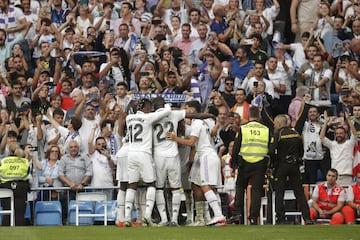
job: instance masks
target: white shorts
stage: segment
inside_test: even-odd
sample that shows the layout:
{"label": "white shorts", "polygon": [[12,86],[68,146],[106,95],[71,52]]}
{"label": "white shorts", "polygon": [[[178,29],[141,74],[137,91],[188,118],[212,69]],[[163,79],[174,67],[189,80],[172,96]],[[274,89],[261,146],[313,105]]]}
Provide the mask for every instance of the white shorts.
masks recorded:
{"label": "white shorts", "polygon": [[129,183],[137,183],[141,179],[146,183],[150,183],[156,181],[155,172],[153,161],[151,154],[150,154],[143,152],[129,152],[128,155],[128,169]]}
{"label": "white shorts", "polygon": [[154,157],[156,169],[156,187],[159,188],[164,188],[166,180],[168,180],[170,188],[180,188],[181,186],[181,174],[180,161],[178,156],[172,157],[168,157],[157,155],[154,156]]}
{"label": "white shorts", "polygon": [[199,186],[209,185],[212,186],[220,186],[221,184],[221,172],[220,174],[221,168],[220,160],[219,158],[215,152],[207,152],[209,153],[196,154],[190,173],[190,182],[191,182]]}
{"label": "white shorts", "polygon": [[117,175],[116,177],[119,182],[127,182],[129,181],[128,168],[128,156],[123,156],[125,157],[118,157],[117,166]]}

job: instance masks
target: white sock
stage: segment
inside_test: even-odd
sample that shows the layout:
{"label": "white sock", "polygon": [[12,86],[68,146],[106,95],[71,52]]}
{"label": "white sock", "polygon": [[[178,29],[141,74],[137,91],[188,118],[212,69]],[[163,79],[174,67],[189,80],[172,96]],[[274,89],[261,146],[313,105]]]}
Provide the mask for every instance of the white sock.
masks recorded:
{"label": "white sock", "polygon": [[116,221],[124,221],[125,217],[125,202],[126,192],[122,190],[119,189],[117,196],[117,214]]}
{"label": "white sock", "polygon": [[209,221],[211,218],[209,209],[209,205],[207,201],[205,201],[204,203],[203,201],[204,207],[204,215],[205,221]]}
{"label": "white sock", "polygon": [[134,201],[135,197],[136,190],[129,188],[128,188],[126,192],[125,203],[125,221],[131,221],[131,215]]}
{"label": "white sock", "polygon": [[146,203],[145,218],[150,219],[153,210],[155,199],[156,188],[154,187],[149,187],[147,188],[146,197]]}
{"label": "white sock", "polygon": [[185,194],[186,200],[185,200],[187,216],[187,220],[191,220],[191,222],[195,219],[193,217],[194,207],[194,203],[193,199],[192,192],[185,192]]}
{"label": "white sock", "polygon": [[167,216],[165,202],[164,191],[159,189],[160,190],[156,190],[156,205],[160,215],[161,219],[161,223],[168,222],[167,220]]}
{"label": "white sock", "polygon": [[219,207],[218,200],[215,194],[211,189],[210,191],[208,191],[204,194],[206,199],[208,203],[212,209],[215,217],[219,217],[222,216],[221,208]]}
{"label": "white sock", "polygon": [[178,190],[173,190],[172,193],[172,222],[178,223],[179,208],[180,210],[181,196],[179,188]]}

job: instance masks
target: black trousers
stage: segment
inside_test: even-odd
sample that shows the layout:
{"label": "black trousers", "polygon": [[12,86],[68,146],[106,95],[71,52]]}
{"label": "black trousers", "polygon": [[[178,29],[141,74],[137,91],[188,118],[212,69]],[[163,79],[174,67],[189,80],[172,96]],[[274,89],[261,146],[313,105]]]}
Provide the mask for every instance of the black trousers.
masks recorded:
{"label": "black trousers", "polygon": [[285,218],[284,201],[283,201],[285,189],[289,189],[293,190],[298,204],[302,213],[303,218],[306,220],[310,220],[310,212],[308,204],[305,197],[304,191],[301,180],[301,176],[298,163],[293,165],[286,163],[280,163],[275,170],[275,179],[274,183],[275,187],[275,208],[278,221],[283,221]]}
{"label": "black trousers", "polygon": [[[11,189],[13,190],[14,196],[15,219],[15,226],[27,226],[26,222],[25,217],[24,218],[26,208],[27,194],[30,190],[30,185],[28,181],[13,181],[15,182],[16,186],[16,189],[12,189],[11,186],[12,181],[0,184],[0,188],[4,188]],[[3,199],[1,200],[1,204],[3,207],[3,209],[10,209],[11,203],[10,198],[8,199]],[[2,225],[5,226],[9,226],[10,224],[10,215],[3,215]]]}
{"label": "black trousers", "polygon": [[264,194],[263,186],[265,181],[264,177],[267,166],[267,160],[263,160],[256,163],[249,163],[244,161],[242,165],[238,170],[238,174],[236,183],[235,204],[234,202],[235,207],[232,215],[244,215],[244,192],[249,184],[249,180],[251,179],[251,186],[252,184],[251,195],[250,219],[256,219],[259,217],[261,204],[261,198]]}

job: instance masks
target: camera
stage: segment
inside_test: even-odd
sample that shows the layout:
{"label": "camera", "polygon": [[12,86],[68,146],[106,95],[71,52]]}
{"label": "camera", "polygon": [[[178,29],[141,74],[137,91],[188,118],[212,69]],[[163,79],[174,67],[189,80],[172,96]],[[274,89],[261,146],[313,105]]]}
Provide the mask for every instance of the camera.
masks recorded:
{"label": "camera", "polygon": [[149,72],[140,72],[140,77],[145,77],[149,76]]}
{"label": "camera", "polygon": [[98,97],[99,96],[95,93],[91,93],[88,95],[90,99],[97,99]]}
{"label": "camera", "polygon": [[159,25],[163,22],[162,21],[161,19],[155,19],[154,21],[154,19],[150,22],[154,25]]}
{"label": "camera", "polygon": [[106,25],[109,25],[110,27],[110,20],[106,20]]}
{"label": "camera", "polygon": [[30,147],[29,150],[32,151],[38,151],[38,147]]}
{"label": "camera", "polygon": [[258,87],[258,82],[254,82],[253,85],[254,87]]}

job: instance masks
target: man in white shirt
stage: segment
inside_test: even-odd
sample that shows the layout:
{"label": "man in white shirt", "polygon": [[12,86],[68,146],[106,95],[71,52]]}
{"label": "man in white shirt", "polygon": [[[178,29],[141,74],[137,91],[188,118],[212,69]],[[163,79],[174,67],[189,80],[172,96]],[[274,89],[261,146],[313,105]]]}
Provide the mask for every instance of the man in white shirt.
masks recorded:
{"label": "man in white shirt", "polygon": [[329,118],[325,112],[325,121],[320,133],[320,138],[322,142],[325,146],[329,148],[330,152],[331,160],[331,168],[336,168],[339,174],[337,182],[340,186],[349,186],[352,182],[352,177],[353,155],[353,151],[354,147],[357,143],[357,132],[352,122],[349,117],[349,113],[346,113],[345,120],[350,128],[351,134],[350,139],[347,140],[347,132],[343,125],[338,124],[335,129],[335,140],[331,141],[325,135],[328,126],[332,124],[336,119],[333,117]]}

